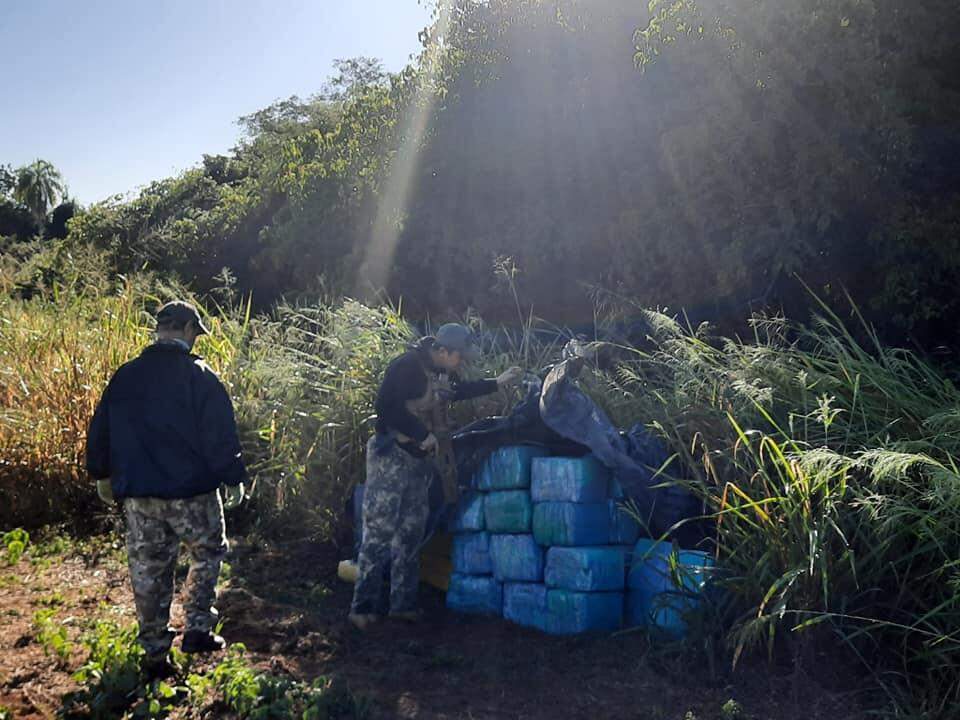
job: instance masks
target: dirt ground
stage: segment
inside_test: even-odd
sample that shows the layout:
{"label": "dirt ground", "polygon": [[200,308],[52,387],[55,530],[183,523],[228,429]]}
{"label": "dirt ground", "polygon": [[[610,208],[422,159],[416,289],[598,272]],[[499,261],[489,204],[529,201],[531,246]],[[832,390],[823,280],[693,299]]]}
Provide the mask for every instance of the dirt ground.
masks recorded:
{"label": "dirt ground", "polygon": [[[862,701],[871,690],[827,656],[816,659],[817,677],[761,660],[747,661],[732,673],[726,663],[714,670],[693,655],[663,651],[638,633],[607,637],[556,638],[498,620],[461,617],[444,609],[442,593],[423,586],[421,590],[426,619],[417,626],[385,621],[364,634],[345,624],[352,588],[336,578],[338,553],[332,546],[304,543],[267,548],[237,539],[229,559],[231,568],[218,604],[225,621],[223,633],[230,642],[243,642],[256,666],[303,680],[323,676],[340,678],[354,692],[372,698],[374,718],[498,719],[613,718],[700,720],[737,717],[778,720],[863,718]],[[51,609],[73,638],[99,618],[113,615],[125,623],[136,619],[123,559],[116,553],[56,557],[46,566],[22,560],[15,566],[0,569],[0,707],[9,708],[12,718],[55,718],[66,694],[78,687],[70,676],[85,660],[79,648],[64,660],[47,655],[34,637],[33,618],[37,610]],[[739,715],[721,710],[732,699],[742,708]],[[174,624],[181,621],[179,606],[174,607]]]}

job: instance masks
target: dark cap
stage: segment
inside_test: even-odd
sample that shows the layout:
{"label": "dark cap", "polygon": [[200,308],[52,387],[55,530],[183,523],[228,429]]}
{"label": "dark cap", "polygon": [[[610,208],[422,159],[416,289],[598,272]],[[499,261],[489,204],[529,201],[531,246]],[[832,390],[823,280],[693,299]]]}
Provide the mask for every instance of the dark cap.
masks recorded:
{"label": "dark cap", "polygon": [[170,324],[174,324],[180,326],[185,326],[188,322],[193,321],[198,329],[199,334],[209,334],[209,331],[202,321],[200,315],[197,310],[192,304],[182,301],[172,301],[163,305],[158,311],[156,315],[157,325]]}
{"label": "dark cap", "polygon": [[473,334],[468,327],[458,323],[449,323],[440,327],[434,336],[436,344],[452,351],[459,351],[465,360],[476,360],[480,355],[480,351]]}

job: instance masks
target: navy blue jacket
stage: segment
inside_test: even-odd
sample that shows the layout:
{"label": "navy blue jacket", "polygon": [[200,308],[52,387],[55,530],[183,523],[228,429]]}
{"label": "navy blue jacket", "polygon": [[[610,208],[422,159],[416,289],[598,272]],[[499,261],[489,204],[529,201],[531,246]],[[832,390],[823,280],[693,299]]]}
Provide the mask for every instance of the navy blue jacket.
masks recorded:
{"label": "navy blue jacket", "polygon": [[146,348],[141,355],[118,369],[105,390],[91,422],[87,440],[87,470],[94,479],[110,478],[115,498],[134,497],[187,498],[213,491],[221,484],[235,485],[247,480],[231,401],[222,383],[202,359],[191,354],[180,344],[157,343]]}

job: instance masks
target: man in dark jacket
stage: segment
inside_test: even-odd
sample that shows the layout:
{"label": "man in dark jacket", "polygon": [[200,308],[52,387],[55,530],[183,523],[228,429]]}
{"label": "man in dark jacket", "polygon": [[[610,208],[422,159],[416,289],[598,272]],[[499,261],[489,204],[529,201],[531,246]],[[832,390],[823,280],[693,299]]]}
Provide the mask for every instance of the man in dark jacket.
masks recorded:
{"label": "man in dark jacket", "polygon": [[385,373],[376,401],[377,422],[375,435],[368,443],[361,547],[358,559],[358,578],[349,617],[350,622],[362,630],[382,614],[379,607],[382,582],[386,569],[391,568],[390,616],[406,620],[415,620],[419,569],[418,549],[422,541],[429,512],[428,488],[435,469],[429,457],[438,450],[434,409],[446,403],[482,396],[518,380],[522,374],[521,368],[511,368],[495,379],[461,382],[456,372],[464,361],[476,356],[477,350],[469,328],[452,322],[439,328],[435,337],[428,337],[390,363]]}
{"label": "man in dark jacket", "polygon": [[157,340],[137,357],[117,370],[107,387],[91,421],[87,442],[87,468],[104,500],[121,502],[126,517],[128,558],[139,623],[139,641],[146,653],[142,667],[149,677],[167,676],[175,670],[166,658],[174,635],[168,625],[174,574],[180,542],[185,543],[192,557],[185,602],[186,626],[181,648],[188,653],[222,650],[225,640],[214,633],[218,613],[213,606],[221,563],[227,549],[223,510],[218,488],[224,486],[228,507],[241,501],[246,476],[230,397],[218,378],[202,359],[190,353],[197,337],[207,332],[195,307],[178,301],[165,304],[157,313]]}

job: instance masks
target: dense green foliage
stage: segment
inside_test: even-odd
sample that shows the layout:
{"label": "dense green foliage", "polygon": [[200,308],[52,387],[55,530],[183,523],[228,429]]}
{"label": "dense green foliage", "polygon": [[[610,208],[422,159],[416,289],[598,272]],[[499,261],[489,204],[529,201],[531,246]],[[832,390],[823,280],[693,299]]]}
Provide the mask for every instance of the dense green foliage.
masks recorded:
{"label": "dense green foliage", "polygon": [[960,204],[952,181],[960,158],[960,86],[955,81],[957,13],[948,0],[920,3],[889,0],[770,2],[759,0],[650,2],[649,7],[625,0],[496,0],[484,3],[456,1],[424,34],[424,53],[401,74],[387,75],[374,60],[342,61],[328,86],[311,99],[290,98],[241,120],[244,136],[229,156],[210,156],[178,177],[155,182],[130,201],[114,199],[92,206],[72,222],[71,243],[106,249],[118,269],[173,271],[201,292],[225,266],[261,308],[278,298],[342,289],[356,296],[382,287],[414,317],[458,315],[473,307],[490,320],[512,319],[513,309],[487,271],[497,256],[512,255],[524,273],[530,304],[551,320],[580,325],[592,318],[591,287],[613,290],[651,305],[678,307],[735,326],[751,307],[784,306],[791,315],[804,316],[809,304],[795,273],[828,297],[847,287],[889,338],[907,332],[929,347],[954,337]]}

